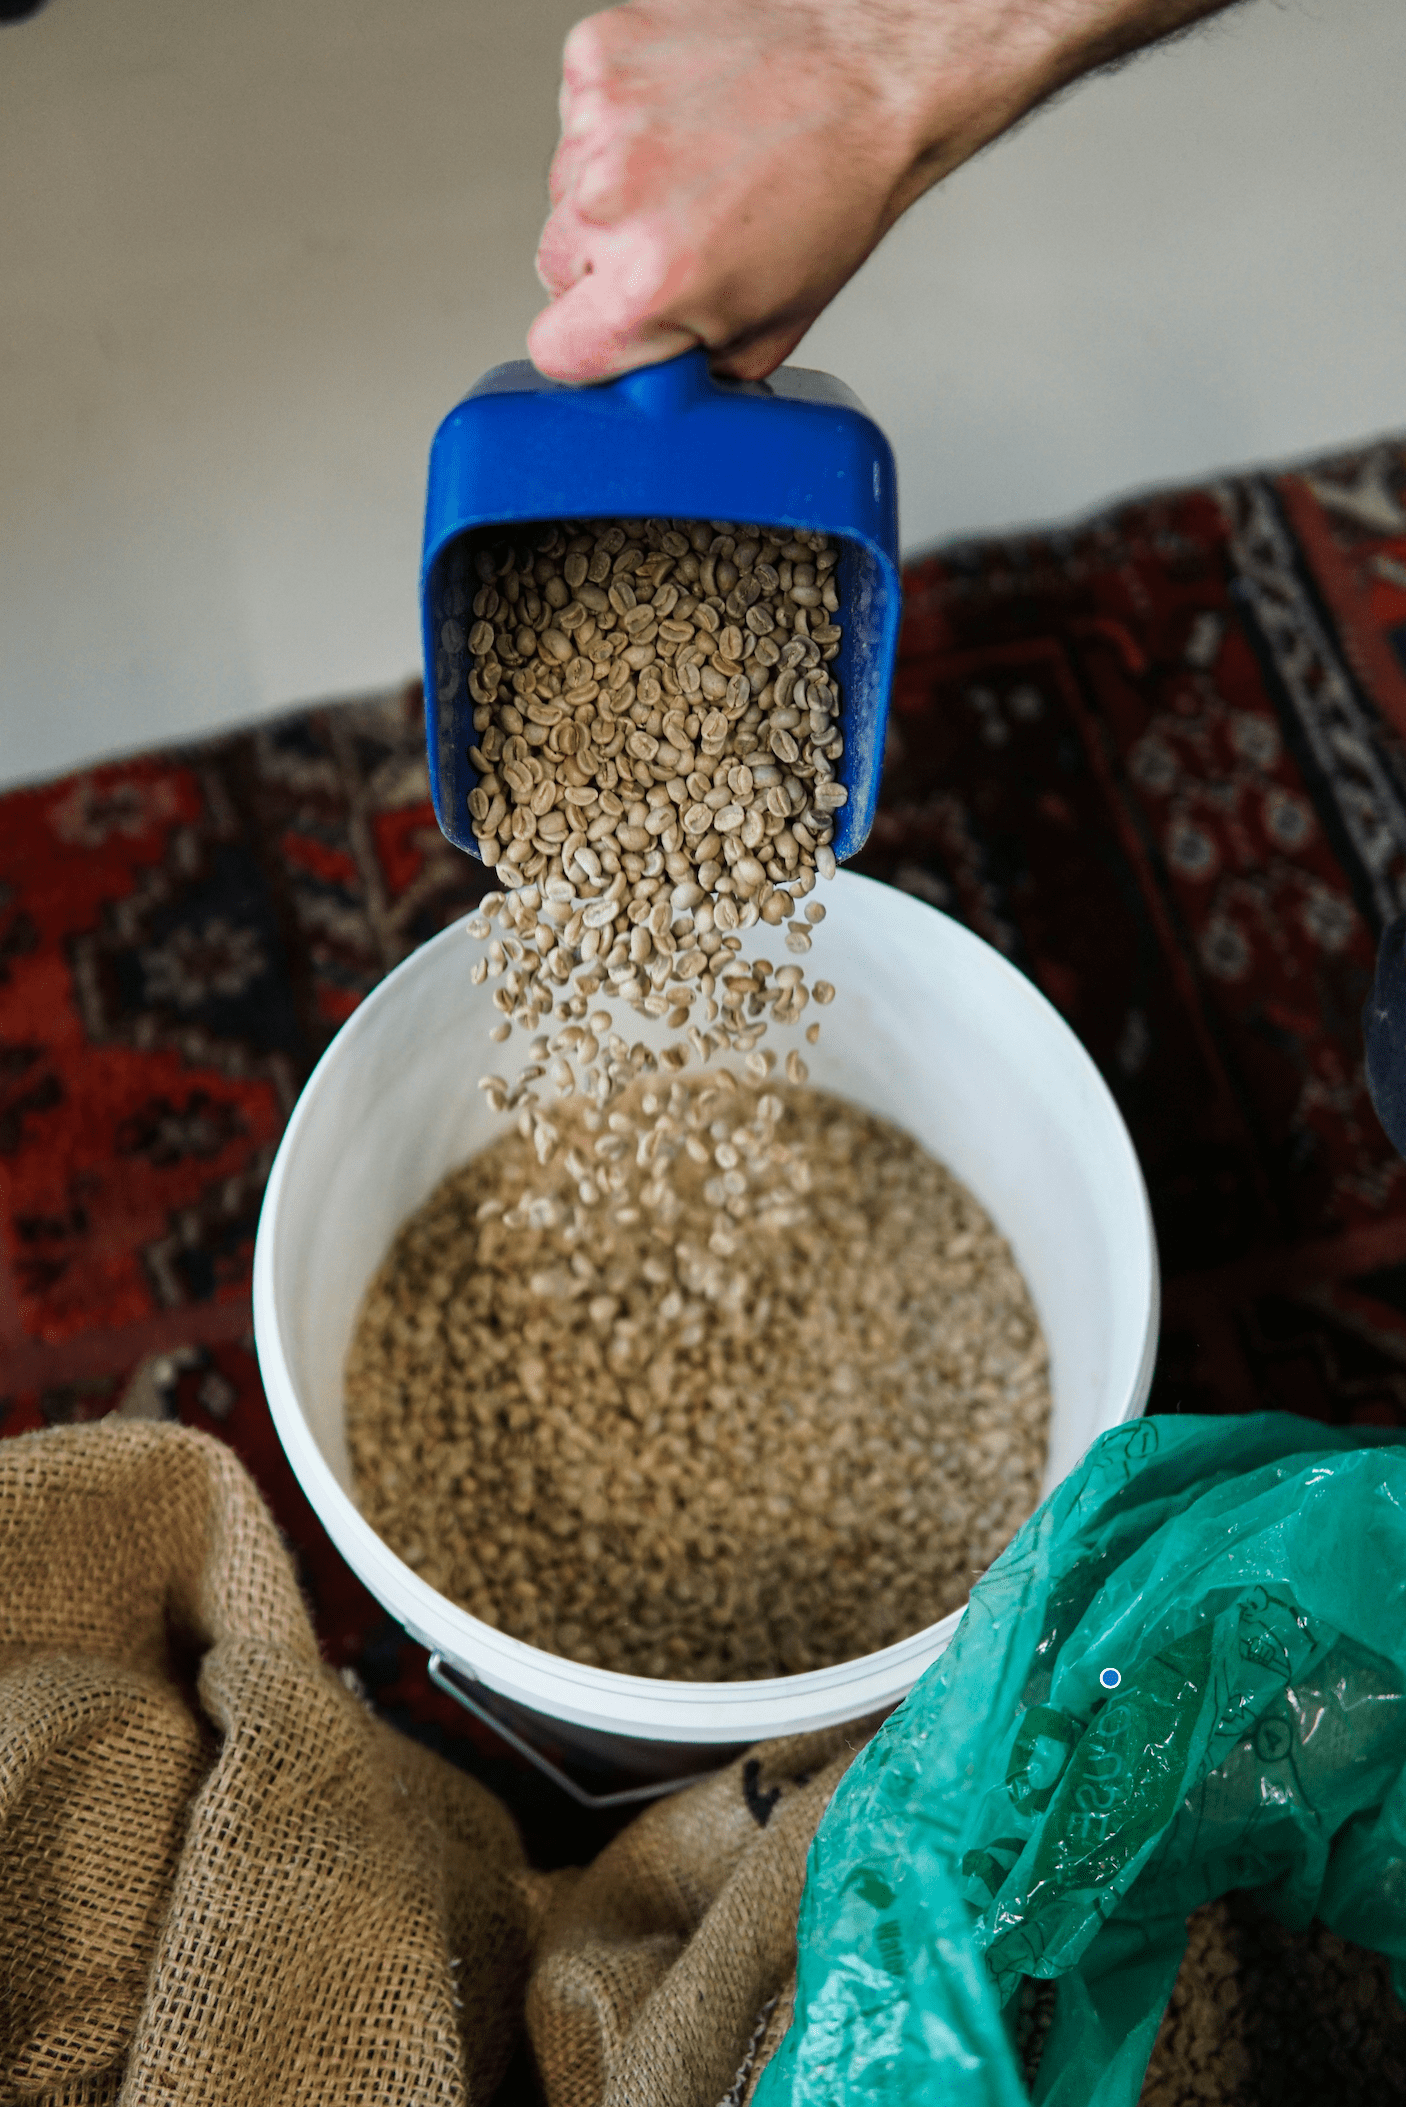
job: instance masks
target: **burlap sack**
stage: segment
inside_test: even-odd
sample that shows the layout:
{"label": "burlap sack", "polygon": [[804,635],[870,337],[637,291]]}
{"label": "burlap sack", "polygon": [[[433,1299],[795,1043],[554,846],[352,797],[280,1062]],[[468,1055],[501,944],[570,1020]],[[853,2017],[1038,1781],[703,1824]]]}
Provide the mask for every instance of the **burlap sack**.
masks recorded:
{"label": "burlap sack", "polygon": [[335,2107],[488,2101],[508,2062],[525,2004],[548,2107],[711,2107],[744,2100],[785,2028],[806,1849],[864,1728],[762,1746],[708,1782],[646,1811],[583,1874],[530,1872],[509,1814],[477,1783],[376,1720],[324,1665],[272,1519],[231,1451],[182,1427],[108,1422],[0,1441],[0,2102],[3,2107]]}
{"label": "burlap sack", "polygon": [[788,2021],[795,1976],[797,1915],[810,1841],[842,1773],[877,1722],[760,1745],[717,1777],[650,1808],[616,1839],[574,1885],[561,1891],[544,1930],[528,1992],[528,2028],[549,2107],[729,2107],[746,2100]]}
{"label": "burlap sack", "polygon": [[253,2103],[479,2102],[490,2097],[513,2045],[540,1895],[506,1811],[477,1784],[374,1719],[324,1666],[273,1522],[231,1451],[197,1432],[109,1423],[0,1440],[0,2100],[83,2103]]}

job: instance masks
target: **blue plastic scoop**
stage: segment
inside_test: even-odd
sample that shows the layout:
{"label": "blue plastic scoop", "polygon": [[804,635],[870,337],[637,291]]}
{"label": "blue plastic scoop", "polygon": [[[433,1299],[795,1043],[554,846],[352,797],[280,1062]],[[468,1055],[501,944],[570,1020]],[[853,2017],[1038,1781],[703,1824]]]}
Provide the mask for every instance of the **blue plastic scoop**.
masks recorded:
{"label": "blue plastic scoop", "polygon": [[574,389],[546,380],[526,360],[493,368],[442,422],[431,450],[421,590],[428,753],[434,804],[440,827],[453,844],[477,854],[467,801],[477,779],[467,755],[476,738],[466,680],[470,662],[462,624],[446,618],[445,592],[451,555],[500,540],[518,525],[580,519],[697,519],[829,533],[843,545],[837,571],[843,641],[833,670],[841,688],[844,753],[838,772],[849,798],[837,816],[834,854],[842,860],[861,848],[873,823],[900,614],[895,469],[889,442],[849,389],[824,373],[783,367],[764,384],[716,380],[701,348],[601,385]]}

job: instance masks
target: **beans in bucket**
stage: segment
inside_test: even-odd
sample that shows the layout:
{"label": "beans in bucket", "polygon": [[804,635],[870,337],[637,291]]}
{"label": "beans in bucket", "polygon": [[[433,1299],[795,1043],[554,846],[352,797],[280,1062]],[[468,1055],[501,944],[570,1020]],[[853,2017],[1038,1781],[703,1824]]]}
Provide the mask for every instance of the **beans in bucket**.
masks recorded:
{"label": "beans in bucket", "polygon": [[561,1760],[627,1797],[669,1789],[753,1739],[860,1718],[896,1701],[945,1644],[972,1582],[1096,1431],[1142,1409],[1155,1327],[1156,1275],[1144,1190],[1121,1120],[1087,1059],[1037,991],[978,940],[922,904],[835,871],[863,842],[874,812],[898,617],[894,477],[888,444],[849,393],[825,376],[783,371],[767,386],[717,383],[700,352],[596,389],[560,390],[524,367],[497,369],[444,423],[432,454],[423,588],[431,774],[440,823],[496,880],[477,912],[393,973],[339,1034],[294,1116],[270,1185],[256,1268],[257,1331],[275,1415],[300,1478],[358,1572],[434,1655],[433,1672],[585,1798]]}

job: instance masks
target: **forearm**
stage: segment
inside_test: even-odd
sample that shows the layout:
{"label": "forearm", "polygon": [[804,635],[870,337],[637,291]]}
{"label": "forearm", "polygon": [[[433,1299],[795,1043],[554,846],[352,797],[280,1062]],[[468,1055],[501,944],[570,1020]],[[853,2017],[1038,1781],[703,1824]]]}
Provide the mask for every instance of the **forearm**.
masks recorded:
{"label": "forearm", "polygon": [[803,20],[818,52],[841,57],[874,100],[875,135],[900,171],[895,178],[889,224],[922,193],[1063,88],[1234,5],[1234,0],[763,0],[764,5]]}

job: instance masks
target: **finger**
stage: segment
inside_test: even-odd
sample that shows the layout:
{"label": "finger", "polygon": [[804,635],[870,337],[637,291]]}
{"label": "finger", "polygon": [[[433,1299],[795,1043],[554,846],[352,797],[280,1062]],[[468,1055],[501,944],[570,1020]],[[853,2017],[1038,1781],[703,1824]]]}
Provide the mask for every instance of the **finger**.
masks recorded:
{"label": "finger", "polygon": [[535,259],[537,275],[545,290],[555,299],[570,291],[590,269],[589,234],[569,202],[558,207],[549,217],[543,229]]}
{"label": "finger", "polygon": [[569,196],[584,156],[584,142],[576,139],[568,140],[563,138],[555,151],[548,170],[547,185],[550,202],[554,208],[558,206]]}
{"label": "finger", "polygon": [[650,170],[647,160],[642,171],[640,163],[650,144],[648,135],[638,138],[616,130],[579,145],[559,147],[552,190],[554,209],[543,231],[536,260],[539,278],[547,290],[557,296],[575,284],[591,266],[591,241],[603,231],[617,226],[627,215],[630,200]]}
{"label": "finger", "polygon": [[570,92],[596,85],[609,70],[609,53],[617,39],[612,35],[615,25],[611,19],[616,10],[607,10],[583,18],[570,29],[564,42],[562,57],[563,91]]}
{"label": "finger", "polygon": [[542,277],[553,276],[559,298],[534,323],[528,346],[541,371],[574,383],[603,379],[702,342],[716,349],[718,370],[743,379],[765,378],[794,349],[834,289],[828,285],[793,290],[791,298],[768,310],[747,312],[735,272],[711,273],[706,266],[707,243],[687,239],[677,224],[646,229],[636,221],[613,233],[585,221],[564,207],[548,227],[554,245]]}
{"label": "finger", "polygon": [[[575,298],[568,319],[558,319],[547,332],[552,342],[565,341],[565,332],[571,331],[573,345],[597,339],[608,371],[623,370],[635,361],[624,353],[639,331],[650,324],[665,324],[677,319],[692,266],[690,251],[667,224],[648,228],[633,220],[624,228],[609,230],[583,220],[572,201],[558,210],[544,231],[546,268],[563,288],[558,299]],[[594,362],[595,352],[577,348],[568,355]],[[593,371],[577,377],[599,377]]]}
{"label": "finger", "polygon": [[574,384],[601,381],[693,348],[699,341],[698,333],[689,327],[643,314],[621,313],[618,300],[600,286],[595,274],[587,274],[570,290],[538,315],[527,335],[530,358],[547,377]]}
{"label": "finger", "polygon": [[554,203],[566,192],[584,159],[610,136],[611,111],[604,96],[598,91],[590,89],[574,90],[564,85],[560,97],[561,135],[549,169],[548,186]]}
{"label": "finger", "polygon": [[548,193],[554,208],[570,203],[581,219],[603,226],[614,226],[649,193],[649,180],[659,181],[661,157],[655,136],[647,125],[622,119],[619,114],[602,110],[597,120],[559,142],[548,173]]}
{"label": "finger", "polygon": [[714,357],[713,370],[718,374],[737,379],[755,381],[768,378],[796,349],[816,317],[808,314],[804,319],[789,321],[784,326],[768,328],[757,336],[745,339],[736,345],[722,348]]}
{"label": "finger", "polygon": [[610,113],[607,102],[606,79],[607,72],[597,18],[588,18],[571,31],[564,46],[562,79],[557,98],[561,135],[548,174],[549,194],[554,205],[569,193],[581,163],[600,139],[608,136]]}

